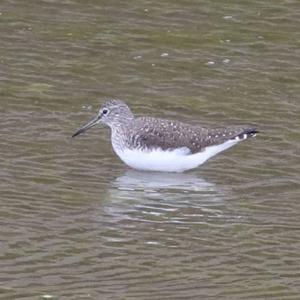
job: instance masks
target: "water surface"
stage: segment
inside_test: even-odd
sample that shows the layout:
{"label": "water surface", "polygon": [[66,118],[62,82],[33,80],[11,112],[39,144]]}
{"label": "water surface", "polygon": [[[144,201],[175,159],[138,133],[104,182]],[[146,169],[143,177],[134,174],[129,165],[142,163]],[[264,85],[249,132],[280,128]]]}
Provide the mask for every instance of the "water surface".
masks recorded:
{"label": "water surface", "polygon": [[[150,299],[300,299],[300,209],[299,198],[300,125],[299,118],[300,68],[299,5],[298,1],[198,1],[89,1],[69,0],[27,1],[7,0],[0,3],[0,121],[0,200],[1,206],[0,299]],[[121,163],[111,149],[108,128],[95,128],[76,139],[70,139],[71,134],[93,116],[102,102],[111,97],[124,98],[135,113],[171,118],[208,125],[245,124],[256,125],[262,133],[257,138],[246,141],[211,160],[200,168],[183,174],[144,173],[131,170]]]}

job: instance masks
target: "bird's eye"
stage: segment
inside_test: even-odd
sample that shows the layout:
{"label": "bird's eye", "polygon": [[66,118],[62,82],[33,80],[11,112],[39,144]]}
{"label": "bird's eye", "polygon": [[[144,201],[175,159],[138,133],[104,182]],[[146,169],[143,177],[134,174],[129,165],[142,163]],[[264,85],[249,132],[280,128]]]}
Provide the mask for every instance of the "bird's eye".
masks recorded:
{"label": "bird's eye", "polygon": [[102,112],[103,115],[107,115],[109,111],[107,110],[109,109],[104,108]]}

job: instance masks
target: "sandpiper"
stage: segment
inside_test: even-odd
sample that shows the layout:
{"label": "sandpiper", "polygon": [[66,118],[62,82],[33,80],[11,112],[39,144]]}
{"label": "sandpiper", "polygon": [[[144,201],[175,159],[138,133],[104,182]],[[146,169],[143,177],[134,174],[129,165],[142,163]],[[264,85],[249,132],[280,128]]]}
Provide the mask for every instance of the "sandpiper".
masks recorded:
{"label": "sandpiper", "polygon": [[254,128],[250,128],[238,126],[223,128],[211,129],[172,120],[150,117],[135,117],[128,106],[121,100],[112,99],[102,105],[96,117],[87,124],[78,130],[72,137],[74,137],[84,132],[88,129],[99,123],[103,123],[109,126],[111,130],[111,140],[113,149],[123,162],[134,169],[152,171],[177,172],[181,172],[195,168],[202,164],[208,159],[242,141],[250,137],[254,137],[258,131]]}

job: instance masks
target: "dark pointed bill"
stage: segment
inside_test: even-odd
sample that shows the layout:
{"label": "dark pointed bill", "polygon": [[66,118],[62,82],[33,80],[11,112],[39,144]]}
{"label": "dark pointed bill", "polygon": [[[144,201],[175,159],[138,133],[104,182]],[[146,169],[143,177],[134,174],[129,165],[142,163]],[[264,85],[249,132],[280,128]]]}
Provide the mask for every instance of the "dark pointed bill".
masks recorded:
{"label": "dark pointed bill", "polygon": [[71,136],[74,137],[75,137],[80,134],[84,132],[90,128],[94,126],[99,123],[100,117],[98,116],[92,120],[88,123],[82,127]]}

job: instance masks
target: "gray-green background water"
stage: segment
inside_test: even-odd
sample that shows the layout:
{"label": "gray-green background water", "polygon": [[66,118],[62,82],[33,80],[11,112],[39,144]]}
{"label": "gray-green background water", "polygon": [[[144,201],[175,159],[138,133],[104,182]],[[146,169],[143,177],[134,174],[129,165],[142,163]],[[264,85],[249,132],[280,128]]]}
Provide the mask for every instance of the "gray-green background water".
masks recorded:
{"label": "gray-green background water", "polygon": [[[300,289],[300,106],[299,102],[300,84],[300,4],[298,0],[223,1],[193,0],[168,1],[25,0],[1,0],[0,5],[0,220],[0,299],[94,299],[299,299]],[[258,127],[262,134],[225,152],[194,171],[182,174],[143,173],[130,170],[112,152],[107,128],[95,128],[77,139],[71,139],[70,135],[93,116],[102,102],[111,97],[124,98],[135,113],[171,118],[208,125],[252,124]]]}

